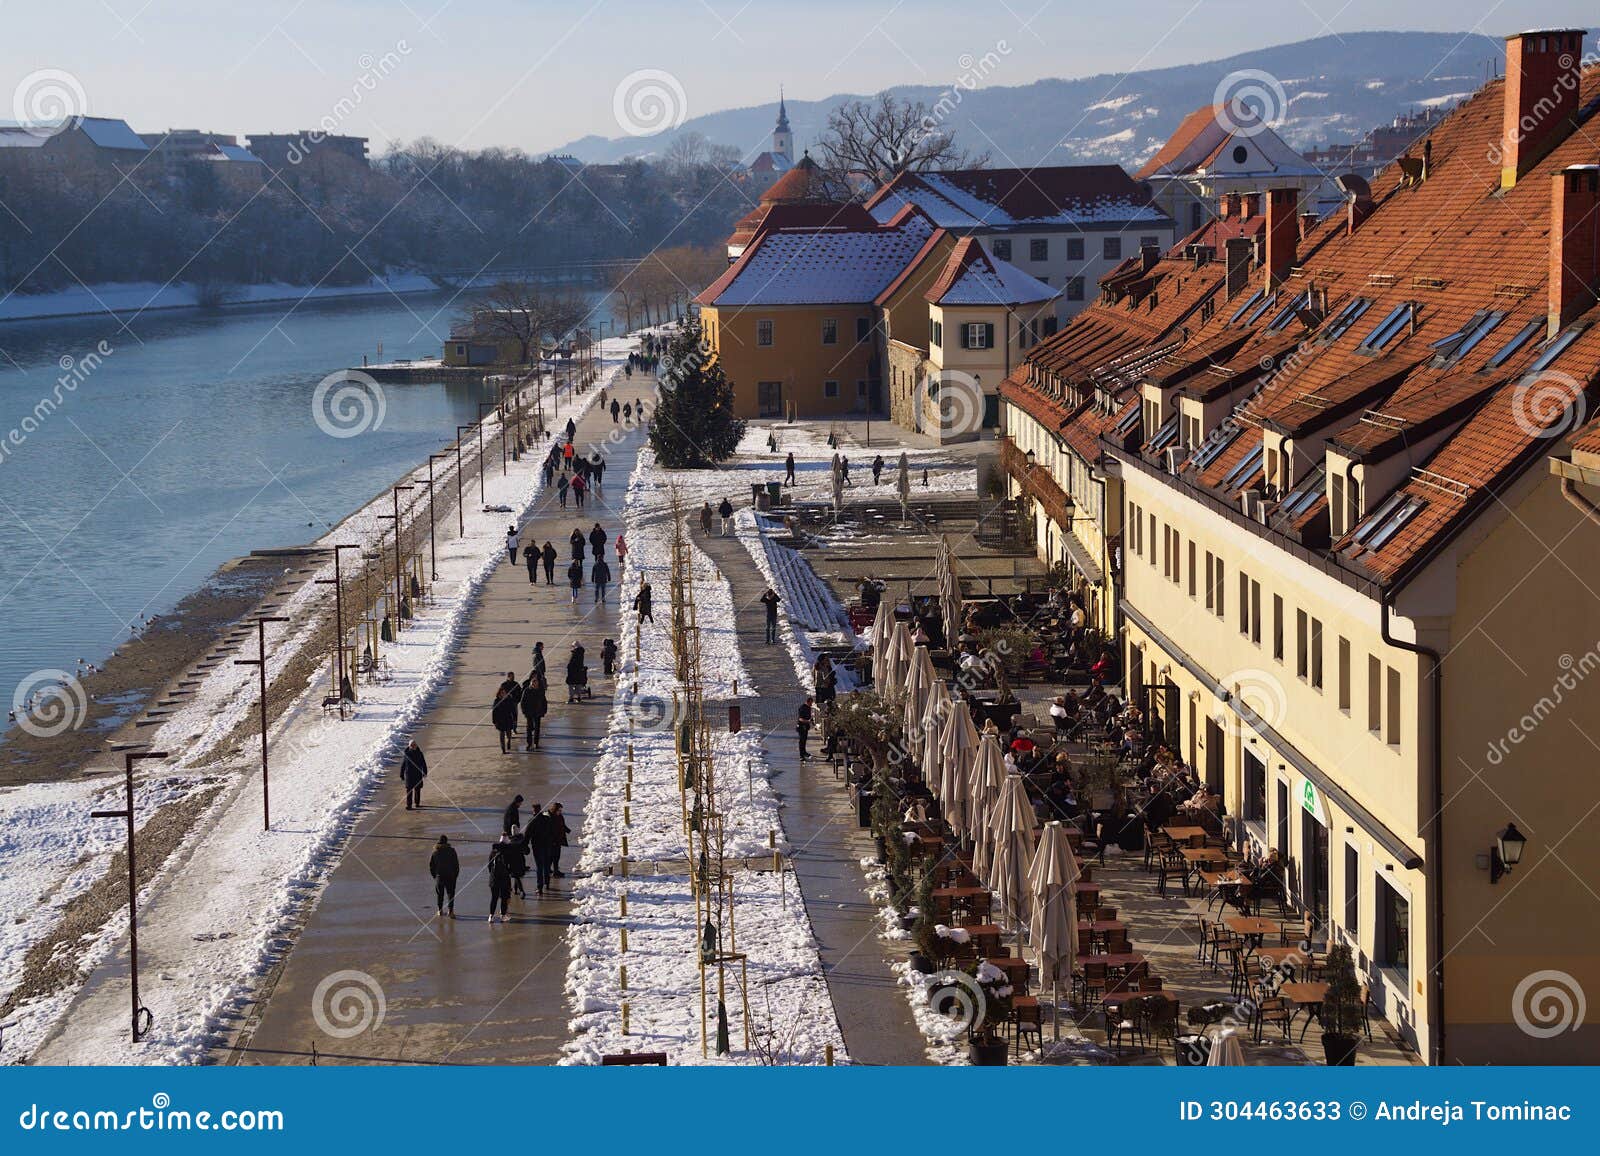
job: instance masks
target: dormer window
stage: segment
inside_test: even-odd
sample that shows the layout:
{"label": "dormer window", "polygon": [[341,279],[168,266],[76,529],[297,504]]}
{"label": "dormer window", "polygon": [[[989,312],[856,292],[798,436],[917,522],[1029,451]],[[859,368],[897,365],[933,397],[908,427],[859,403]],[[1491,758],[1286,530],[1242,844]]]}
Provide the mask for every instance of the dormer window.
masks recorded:
{"label": "dormer window", "polygon": [[1453,364],[1463,358],[1509,315],[1504,311],[1481,310],[1473,315],[1458,331],[1431,343],[1430,347],[1438,350],[1431,364],[1436,368]]}
{"label": "dormer window", "polygon": [[1484,370],[1496,370],[1520,350],[1546,323],[1543,318],[1535,318],[1510,338],[1504,346],[1488,359],[1484,366]]}
{"label": "dormer window", "polygon": [[1361,352],[1374,353],[1381,352],[1398,333],[1411,322],[1415,310],[1412,302],[1406,302],[1396,308],[1366,336],[1358,348]]}
{"label": "dormer window", "polygon": [[1179,427],[1179,416],[1175,412],[1156,432],[1149,442],[1149,448],[1154,451],[1161,451],[1174,442],[1177,436]]}
{"label": "dormer window", "polygon": [[1259,444],[1228,472],[1223,479],[1221,485],[1224,490],[1236,488],[1252,477],[1261,466],[1264,454],[1264,447]]}
{"label": "dormer window", "polygon": [[1242,431],[1240,427],[1230,424],[1225,424],[1204,444],[1194,456],[1192,462],[1197,471],[1204,470],[1234,442]]}

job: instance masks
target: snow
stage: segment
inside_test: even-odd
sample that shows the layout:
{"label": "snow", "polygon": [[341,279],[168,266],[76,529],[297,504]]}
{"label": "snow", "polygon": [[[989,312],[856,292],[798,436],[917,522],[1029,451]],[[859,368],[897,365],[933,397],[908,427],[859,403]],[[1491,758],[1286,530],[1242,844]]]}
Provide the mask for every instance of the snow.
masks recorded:
{"label": "snow", "polygon": [[[77,993],[73,988],[20,1007],[6,1040],[6,1062],[175,1064],[202,1060],[221,1022],[243,1002],[283,945],[283,932],[336,863],[349,822],[450,669],[468,613],[491,570],[501,560],[507,514],[474,508],[469,499],[465,537],[440,541],[434,604],[417,607],[411,626],[382,651],[394,673],[388,684],[357,684],[360,701],[353,718],[342,722],[324,715],[319,704],[332,679],[325,662],[298,701],[275,725],[271,735],[272,831],[262,831],[259,771],[252,747],[236,754],[221,749],[221,740],[255,707],[254,670],[222,662],[203,679],[193,699],[147,736],[159,748],[178,752],[169,763],[144,765],[139,814],[229,775],[222,794],[140,897],[142,969],[160,977],[141,992],[156,1016],[152,1032],[136,1046],[127,1041],[127,994],[120,977],[105,978],[72,1007],[72,1031],[39,1047]],[[40,783],[7,792],[5,911],[21,910],[31,893],[45,915],[94,882],[119,831],[114,824],[83,824],[84,794],[73,786]],[[307,580],[278,611],[294,619],[270,645],[280,663],[311,641],[315,631],[311,603],[325,604],[327,593]],[[535,498],[541,474],[528,465],[506,477],[486,472],[486,503],[523,512]],[[0,992],[13,986],[23,951],[49,931],[45,917],[5,928]],[[85,978],[122,946],[126,925],[120,916],[85,940],[78,955]],[[351,516],[324,541],[377,534],[387,494]],[[62,877],[70,865],[47,833],[84,829],[91,860]],[[592,406],[600,389],[559,400],[555,422]],[[616,375],[631,341],[611,338],[600,349],[610,375]],[[332,577],[331,561],[313,577]]]}
{"label": "snow", "polygon": [[914,216],[896,228],[843,230],[781,229],[765,234],[755,247],[743,254],[737,275],[715,297],[715,306],[820,304],[843,302],[870,302],[893,282],[922,248],[934,229],[924,217]]}
{"label": "snow", "polygon": [[1472,95],[1470,92],[1458,92],[1422,99],[1414,102],[1421,107],[1440,107],[1452,104],[1465,99]]}
{"label": "snow", "polygon": [[[198,307],[202,302],[202,287],[189,283],[115,282],[76,286],[35,294],[10,293],[0,299],[0,321],[90,314],[146,312],[152,310]],[[416,293],[438,291],[439,285],[422,274],[393,274],[350,285],[299,286],[277,283],[230,286],[225,289],[226,304],[247,304],[370,295]]]}
{"label": "snow", "polygon": [[1107,99],[1086,106],[1085,111],[1117,111],[1131,104],[1140,98],[1140,94],[1129,94]]}

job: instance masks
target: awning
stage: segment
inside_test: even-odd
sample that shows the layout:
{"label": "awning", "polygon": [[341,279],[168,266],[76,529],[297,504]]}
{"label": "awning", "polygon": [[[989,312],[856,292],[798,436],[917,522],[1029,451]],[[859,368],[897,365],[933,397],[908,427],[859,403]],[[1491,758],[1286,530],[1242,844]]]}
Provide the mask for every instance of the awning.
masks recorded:
{"label": "awning", "polygon": [[1061,535],[1066,552],[1072,564],[1084,577],[1089,583],[1099,585],[1104,579],[1104,571],[1084,546],[1069,530],[1064,529]]}

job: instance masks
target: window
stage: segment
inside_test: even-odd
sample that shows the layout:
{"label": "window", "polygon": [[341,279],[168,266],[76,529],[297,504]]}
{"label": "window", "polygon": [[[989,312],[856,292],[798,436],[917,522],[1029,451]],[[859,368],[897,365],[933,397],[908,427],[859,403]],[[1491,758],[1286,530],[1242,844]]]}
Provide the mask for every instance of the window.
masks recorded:
{"label": "window", "polygon": [[1058,330],[1058,322],[1056,317],[1052,315],[1045,318],[1043,325],[1043,336],[1048,337],[1055,335]]}
{"label": "window", "polygon": [[1276,806],[1277,810],[1275,823],[1276,839],[1275,847],[1280,853],[1281,859],[1285,861],[1289,858],[1290,838],[1290,810],[1289,787],[1287,781],[1279,780],[1276,784]]}
{"label": "window", "polygon": [[1526,344],[1537,332],[1545,327],[1546,319],[1541,317],[1531,321],[1514,335],[1493,355],[1485,363],[1484,369],[1489,370],[1497,369]]}
{"label": "window", "polygon": [[1373,515],[1356,527],[1353,540],[1358,545],[1374,551],[1379,550],[1412,518],[1427,505],[1425,500],[1401,492],[1393,495],[1385,501]]}
{"label": "window", "polygon": [[1244,756],[1244,790],[1245,820],[1264,823],[1267,817],[1266,766],[1256,756],[1247,751]]}
{"label": "window", "polygon": [[757,325],[757,346],[770,347],[774,342],[774,324],[772,320],[758,320]]}
{"label": "window", "polygon": [[1314,689],[1321,691],[1324,685],[1323,670],[1323,628],[1320,619],[1313,617],[1310,622],[1311,658],[1310,683]]}
{"label": "window", "polygon": [[1224,566],[1222,558],[1218,557],[1215,564],[1216,596],[1215,614],[1219,618],[1225,618],[1225,593]]}
{"label": "window", "polygon": [[1344,901],[1343,924],[1344,930],[1353,938],[1359,939],[1360,924],[1359,920],[1360,904],[1360,856],[1356,845],[1347,843],[1345,847],[1344,882]]}
{"label": "window", "polygon": [[937,320],[930,320],[930,340],[932,345],[937,346],[942,346],[942,322]]}
{"label": "window", "polygon": [[1550,366],[1584,330],[1586,326],[1575,326],[1566,330],[1545,346],[1543,350],[1525,373],[1530,376],[1537,375]]}
{"label": "window", "polygon": [[839,384],[837,380],[826,380],[823,384],[823,394],[825,398],[835,399],[839,397]]}
{"label": "window", "polygon": [[1253,325],[1264,313],[1275,305],[1278,299],[1278,293],[1273,293],[1264,299],[1245,319],[1247,325]]}
{"label": "window", "polygon": [[1322,341],[1329,344],[1340,337],[1373,305],[1370,299],[1358,297],[1347,303],[1326,327],[1322,334]]}
{"label": "window", "polygon": [[856,383],[856,395],[859,400],[865,400],[868,396],[869,391],[868,382],[863,379],[858,379]]}
{"label": "window", "polygon": [[1154,543],[1157,522],[1155,514],[1148,514],[1149,535],[1151,546],[1149,557],[1150,565],[1154,567],[1156,560]]}
{"label": "window", "polygon": [[1432,363],[1436,367],[1453,364],[1465,356],[1509,315],[1503,311],[1482,310],[1473,315],[1458,331],[1431,343],[1430,347],[1439,350]]}
{"label": "window", "polygon": [[1081,237],[1067,237],[1067,260],[1072,261],[1083,261],[1085,256],[1085,240]]}
{"label": "window", "polygon": [[1273,318],[1267,327],[1268,332],[1277,332],[1285,328],[1301,309],[1307,308],[1310,304],[1311,291],[1308,289],[1295,298]]}
{"label": "window", "polygon": [[988,349],[993,347],[993,325],[989,323],[974,322],[965,324],[962,328],[962,347],[969,349]]}
{"label": "window", "polygon": [[1215,584],[1216,562],[1213,553],[1208,550],[1206,554],[1205,577],[1206,588],[1205,605],[1208,610],[1214,608],[1215,598]]}
{"label": "window", "polygon": [[1251,629],[1250,636],[1253,644],[1259,647],[1261,640],[1261,588],[1259,582],[1252,581],[1250,589],[1250,611]]}
{"label": "window", "polygon": [[872,326],[870,317],[858,317],[856,320],[856,340],[859,342],[867,340],[870,335]]}
{"label": "window", "polygon": [[1296,670],[1298,678],[1307,679],[1309,671],[1309,646],[1308,642],[1309,628],[1309,618],[1304,610],[1297,610],[1296,615],[1297,645],[1297,659]]}
{"label": "window", "polygon": [[455,352],[456,356],[465,357],[467,354],[467,345],[459,343],[455,347]]}
{"label": "window", "polygon": [[1338,681],[1339,709],[1346,714],[1350,713],[1352,697],[1351,686],[1351,648],[1348,640],[1341,635],[1338,639]]}
{"label": "window", "polygon": [[1029,246],[1029,257],[1032,262],[1044,262],[1048,260],[1049,252],[1048,238],[1030,239]]}
{"label": "window", "polygon": [[1243,636],[1249,636],[1251,626],[1249,596],[1250,579],[1246,573],[1242,571],[1238,575],[1239,597],[1239,633]]}
{"label": "window", "polygon": [[1368,715],[1367,728],[1374,735],[1380,734],[1382,722],[1382,664],[1376,656],[1369,655],[1367,667]]}
{"label": "window", "polygon": [[1374,934],[1375,943],[1374,960],[1379,967],[1399,973],[1405,987],[1409,988],[1409,900],[1403,896],[1380,873],[1375,875],[1376,908]]}
{"label": "window", "polygon": [[1196,571],[1197,549],[1195,542],[1191,539],[1188,549],[1188,593],[1191,598],[1197,597],[1197,575]]}
{"label": "window", "polygon": [[1248,149],[1243,145],[1236,145],[1233,149],[1231,154],[1233,162],[1237,165],[1242,165],[1246,163],[1249,156]]}
{"label": "window", "polygon": [[1012,244],[1010,238],[994,238],[991,243],[991,252],[994,257],[1001,260],[1009,261],[1012,256]]}
{"label": "window", "polygon": [[1072,276],[1066,280],[1066,298],[1070,301],[1084,301],[1085,283],[1083,276]]}
{"label": "window", "polygon": [[838,338],[838,325],[836,319],[823,319],[822,324],[822,344],[827,345],[837,344]]}
{"label": "window", "polygon": [[759,417],[783,417],[782,381],[758,382],[758,399]]}
{"label": "window", "polygon": [[1108,236],[1103,239],[1103,257],[1107,260],[1120,261],[1122,256],[1121,236]]}
{"label": "window", "polygon": [[1265,296],[1265,290],[1259,289],[1243,302],[1229,319],[1228,324],[1231,325],[1239,321],[1248,310],[1260,303]]}
{"label": "window", "polygon": [[1344,474],[1335,473],[1329,480],[1329,512],[1331,536],[1335,539],[1342,537],[1344,530],[1343,516],[1345,503],[1344,486]]}
{"label": "window", "polygon": [[1281,663],[1284,657],[1284,605],[1282,597],[1278,595],[1273,595],[1273,656],[1275,660]]}
{"label": "window", "polygon": [[1387,701],[1385,735],[1387,743],[1394,748],[1401,744],[1401,684],[1399,671],[1391,667],[1386,667],[1386,697]]}
{"label": "window", "polygon": [[1358,346],[1359,351],[1370,353],[1380,352],[1404,328],[1408,325],[1414,315],[1414,305],[1410,302],[1406,302],[1396,308],[1376,326]]}

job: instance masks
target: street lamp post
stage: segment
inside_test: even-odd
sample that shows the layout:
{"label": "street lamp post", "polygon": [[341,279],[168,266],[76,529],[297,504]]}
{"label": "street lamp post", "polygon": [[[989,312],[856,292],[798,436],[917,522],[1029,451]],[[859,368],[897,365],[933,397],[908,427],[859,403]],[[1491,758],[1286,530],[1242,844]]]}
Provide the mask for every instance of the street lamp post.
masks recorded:
{"label": "street lamp post", "polygon": [[495,408],[495,403],[489,402],[480,402],[478,406],[479,415],[477,425],[478,444],[479,456],[480,503],[486,505],[486,499],[484,487],[484,457],[485,453],[483,437],[483,423],[487,412],[492,412]]}
{"label": "street lamp post", "polygon": [[464,537],[464,502],[462,477],[463,469],[461,440],[464,433],[472,428],[470,425],[458,425],[456,428],[457,436],[455,448],[457,463],[458,521],[458,537]]}
{"label": "street lamp post", "polygon": [[343,706],[348,697],[347,673],[344,662],[344,623],[342,609],[342,573],[341,564],[342,550],[362,550],[359,544],[337,544],[333,546],[335,575],[333,579],[316,579],[314,584],[333,584],[335,589],[336,627],[336,675],[338,684],[336,692],[340,702],[341,718],[343,718]]}
{"label": "street lamp post", "polygon": [[403,615],[402,608],[404,599],[402,567],[402,524],[399,511],[399,498],[401,491],[413,491],[416,486],[396,484],[392,489],[393,513],[388,515],[375,515],[380,520],[392,520],[394,524],[395,605],[394,610],[396,635],[401,630]]}
{"label": "street lamp post", "polygon": [[438,577],[435,534],[434,478],[433,469],[435,460],[448,460],[448,454],[430,454],[428,461],[428,471],[427,484],[429,496],[429,513],[430,519],[429,530],[430,562],[431,578],[436,581]]}
{"label": "street lamp post", "polygon": [[149,1010],[142,1006],[139,995],[138,982],[137,899],[137,877],[135,851],[135,821],[133,767],[135,761],[146,759],[163,759],[168,757],[166,752],[146,751],[125,751],[125,807],[120,810],[91,811],[91,818],[122,818],[126,820],[126,843],[125,856],[128,868],[131,1002],[131,1041],[137,1043],[148,1030],[153,1018]]}
{"label": "street lamp post", "polygon": [[291,619],[280,616],[261,616],[256,619],[258,630],[258,658],[251,660],[234,660],[235,665],[257,666],[259,672],[261,741],[261,759],[263,783],[263,830],[270,831],[270,811],[268,770],[267,668],[265,646],[265,632],[267,623],[287,623]]}

